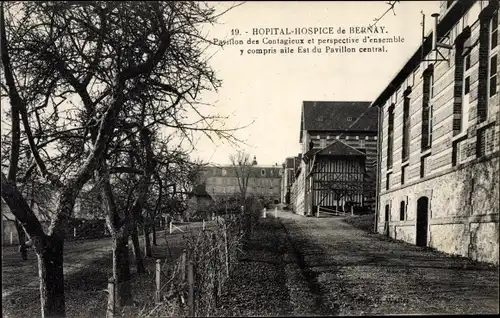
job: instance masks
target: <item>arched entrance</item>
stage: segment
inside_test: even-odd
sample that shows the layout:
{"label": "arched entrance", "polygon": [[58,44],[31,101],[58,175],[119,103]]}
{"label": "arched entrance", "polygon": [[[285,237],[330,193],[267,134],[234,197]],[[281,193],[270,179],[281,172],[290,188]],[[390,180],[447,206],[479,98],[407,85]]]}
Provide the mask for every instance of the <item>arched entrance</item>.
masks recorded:
{"label": "arched entrance", "polygon": [[428,197],[422,197],[418,199],[417,204],[416,228],[416,246],[427,246],[428,217]]}
{"label": "arched entrance", "polygon": [[390,212],[390,206],[387,204],[385,207],[384,230],[384,235],[389,236],[389,230]]}

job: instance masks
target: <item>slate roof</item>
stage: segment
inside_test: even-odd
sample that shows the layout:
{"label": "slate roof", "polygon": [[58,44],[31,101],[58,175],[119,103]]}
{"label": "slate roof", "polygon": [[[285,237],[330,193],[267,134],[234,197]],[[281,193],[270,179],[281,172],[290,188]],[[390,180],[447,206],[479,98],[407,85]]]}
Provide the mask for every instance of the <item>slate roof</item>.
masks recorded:
{"label": "slate roof", "polygon": [[376,108],[370,108],[371,102],[365,101],[304,101],[302,106],[301,121],[300,140],[302,140],[303,130],[312,131],[377,131],[378,111]]}

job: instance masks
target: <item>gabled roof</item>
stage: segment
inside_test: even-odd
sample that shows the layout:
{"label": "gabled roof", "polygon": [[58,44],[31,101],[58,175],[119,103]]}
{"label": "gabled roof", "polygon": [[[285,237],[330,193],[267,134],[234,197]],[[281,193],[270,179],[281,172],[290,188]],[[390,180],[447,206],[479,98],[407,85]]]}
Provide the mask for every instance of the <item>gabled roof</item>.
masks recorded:
{"label": "gabled roof", "polygon": [[378,113],[376,109],[370,109],[371,102],[365,101],[304,101],[302,106],[300,140],[302,141],[303,130],[310,131],[377,131]]}
{"label": "gabled roof", "polygon": [[318,151],[317,151],[315,155],[326,156],[361,156],[366,157],[365,153],[362,152],[354,148],[339,140],[335,140],[328,146]]}
{"label": "gabled roof", "polygon": [[322,149],[312,149],[304,154],[304,159],[306,163],[311,160],[316,156],[353,156],[366,157],[366,154],[350,146],[339,140],[335,140],[328,146]]}

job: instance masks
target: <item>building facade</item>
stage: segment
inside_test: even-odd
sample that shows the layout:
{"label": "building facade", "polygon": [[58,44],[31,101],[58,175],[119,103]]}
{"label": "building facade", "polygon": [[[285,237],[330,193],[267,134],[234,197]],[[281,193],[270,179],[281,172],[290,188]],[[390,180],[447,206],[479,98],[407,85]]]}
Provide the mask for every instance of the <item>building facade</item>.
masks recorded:
{"label": "building facade", "polygon": [[[241,195],[241,190],[240,185],[244,178],[238,170],[239,168],[232,165],[220,165],[216,166],[207,166],[203,171],[203,181],[206,185],[206,190],[214,199],[219,198],[237,197]],[[258,197],[270,200],[274,203],[280,203],[281,193],[281,182],[282,168],[277,166],[252,165],[244,168],[250,168],[250,173],[248,178],[247,197]]]}
{"label": "building facade", "polygon": [[372,105],[378,107],[381,124],[379,143],[381,157],[378,178],[378,194],[376,227],[378,231],[396,239],[422,246],[429,246],[448,253],[460,255],[482,261],[498,263],[499,223],[499,186],[500,174],[499,151],[500,117],[498,71],[499,66],[498,23],[498,1],[441,1],[441,11],[439,15],[433,15],[435,26],[432,32],[424,39],[422,44]]}
{"label": "building facade", "polygon": [[281,203],[287,204],[291,204],[291,198],[292,186],[295,180],[295,173],[296,169],[300,163],[299,158],[297,157],[288,157],[282,165],[281,192]]}
{"label": "building facade", "polygon": [[[301,116],[300,137],[302,162],[296,172],[295,180],[297,184],[294,188],[294,212],[303,215],[310,215],[318,205],[320,196],[326,197],[315,192],[320,188],[315,188],[312,176],[319,172],[320,167],[329,156],[319,152],[333,145],[339,146],[342,150],[351,149],[358,154],[362,153],[364,157],[363,169],[365,170],[364,179],[366,185],[363,189],[363,198],[359,204],[363,206],[369,206],[373,211],[375,206],[375,183],[377,155],[377,110],[370,108],[370,102],[334,101],[303,101]],[[343,197],[335,204],[344,206],[349,199],[348,197]],[[314,160],[316,153],[323,158],[318,161]],[[342,156],[337,151],[336,156]],[[345,154],[349,156],[350,150]],[[325,187],[322,192],[326,191]]]}

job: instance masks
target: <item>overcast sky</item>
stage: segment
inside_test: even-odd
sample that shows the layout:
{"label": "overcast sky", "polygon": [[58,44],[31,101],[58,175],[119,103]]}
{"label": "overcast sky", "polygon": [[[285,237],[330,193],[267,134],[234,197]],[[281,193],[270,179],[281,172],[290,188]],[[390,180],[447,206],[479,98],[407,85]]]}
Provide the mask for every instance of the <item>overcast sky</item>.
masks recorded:
{"label": "overcast sky", "polygon": [[[281,164],[288,156],[296,156],[299,151],[299,135],[301,102],[305,100],[358,101],[373,101],[421,44],[421,10],[426,16],[426,33],[430,30],[432,21],[430,15],[439,11],[439,1],[402,1],[394,6],[396,15],[389,11],[376,25],[384,27],[388,32],[385,36],[400,36],[405,38],[404,43],[386,45],[387,53],[326,54],[258,55],[240,55],[240,49],[257,48],[266,46],[227,46],[216,53],[210,62],[224,84],[217,94],[206,93],[203,100],[214,104],[216,111],[223,115],[232,115],[227,126],[242,126],[254,121],[251,126],[238,132],[237,137],[246,141],[247,145],[241,145],[241,149],[256,156],[259,164]],[[333,27],[368,26],[389,8],[385,1],[373,2],[308,2],[248,2],[232,10],[220,18],[220,23],[209,28],[210,37],[225,39],[231,38],[231,29],[239,29],[241,35],[235,38],[246,42],[255,28]],[[195,155],[206,161],[220,164],[229,163],[228,155],[235,152],[233,146],[219,141],[215,144],[206,138],[199,138]],[[222,11],[229,4],[216,4]],[[334,37],[318,35],[304,38]],[[273,45],[278,48],[283,46]]]}

